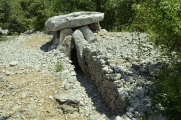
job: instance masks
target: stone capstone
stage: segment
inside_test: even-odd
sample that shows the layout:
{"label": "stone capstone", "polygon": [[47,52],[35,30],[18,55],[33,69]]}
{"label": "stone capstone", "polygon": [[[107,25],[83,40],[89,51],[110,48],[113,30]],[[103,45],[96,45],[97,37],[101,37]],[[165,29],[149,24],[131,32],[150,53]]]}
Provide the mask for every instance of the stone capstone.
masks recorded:
{"label": "stone capstone", "polygon": [[86,25],[98,22],[103,20],[104,18],[104,13],[96,12],[75,12],[65,15],[55,16],[50,18],[46,21],[45,26],[48,32],[49,31],[56,31],[61,30],[67,28],[72,28]]}

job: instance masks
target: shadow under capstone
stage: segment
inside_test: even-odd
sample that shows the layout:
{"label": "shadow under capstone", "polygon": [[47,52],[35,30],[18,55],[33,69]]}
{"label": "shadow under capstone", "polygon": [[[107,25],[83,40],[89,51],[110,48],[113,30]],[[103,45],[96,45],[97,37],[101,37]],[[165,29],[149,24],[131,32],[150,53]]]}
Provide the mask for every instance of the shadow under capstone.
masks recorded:
{"label": "shadow under capstone", "polygon": [[48,42],[40,47],[40,50],[44,52],[48,52],[48,48],[52,45],[52,41],[51,41],[49,42]]}

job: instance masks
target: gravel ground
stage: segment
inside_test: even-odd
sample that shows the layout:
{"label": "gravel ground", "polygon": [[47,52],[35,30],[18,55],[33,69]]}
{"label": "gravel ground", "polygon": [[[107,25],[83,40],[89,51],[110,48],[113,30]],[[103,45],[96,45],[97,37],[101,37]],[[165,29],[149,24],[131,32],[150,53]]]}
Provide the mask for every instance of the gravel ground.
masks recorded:
{"label": "gravel ground", "polygon": [[[37,33],[28,35],[24,34],[14,37],[9,37],[7,41],[0,42],[0,120],[22,120],[20,119],[29,120],[74,120],[84,120],[88,119],[93,120],[105,120],[113,116],[107,106],[101,98],[95,85],[86,77],[80,72],[75,73],[71,60],[58,50],[53,50],[46,52],[50,43],[52,36],[37,32]],[[133,65],[140,65],[145,66],[149,63],[153,64],[158,62],[157,58],[160,56],[159,51],[150,43],[143,41],[139,38],[146,38],[145,34],[136,35],[136,33],[109,33],[103,30],[97,34],[98,41],[90,45],[97,49],[95,50],[103,54],[106,54],[109,59],[112,60],[112,64],[121,66],[125,71],[129,72]],[[57,101],[55,96],[59,95],[73,93],[75,93],[74,96],[79,98],[81,105],[78,112],[74,111],[71,113],[65,113]],[[64,70],[60,72],[56,72],[56,66],[59,61],[62,65]],[[71,78],[75,78],[75,81],[70,81]]]}
{"label": "gravel ground", "polygon": [[[59,105],[54,96],[70,91],[65,89],[66,82],[70,75],[71,74],[75,74],[74,67],[69,59],[62,53],[57,50],[53,50],[49,52],[44,52],[48,48],[49,42],[53,36],[38,32],[30,35],[23,34],[19,36],[13,37],[9,37],[7,41],[3,42],[0,42],[0,106],[0,120],[6,120],[4,119],[13,120],[18,120],[22,119],[27,120],[43,120],[47,119],[48,120],[52,119],[55,120],[81,120],[98,118],[103,119],[107,119],[107,116],[111,116],[110,111],[102,100],[93,83],[89,79],[78,73],[77,77],[77,81],[74,83],[76,87],[75,86],[73,90],[77,92],[82,98],[83,106],[78,113],[66,114],[58,107]],[[64,68],[62,72],[56,72],[55,66],[59,60]]]}

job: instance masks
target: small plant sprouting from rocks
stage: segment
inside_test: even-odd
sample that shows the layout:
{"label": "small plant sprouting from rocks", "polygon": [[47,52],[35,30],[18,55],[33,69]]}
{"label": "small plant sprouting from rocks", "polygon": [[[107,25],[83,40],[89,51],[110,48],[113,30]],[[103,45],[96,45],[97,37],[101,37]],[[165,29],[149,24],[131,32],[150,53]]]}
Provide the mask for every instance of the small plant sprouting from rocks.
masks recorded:
{"label": "small plant sprouting from rocks", "polygon": [[56,70],[56,72],[60,72],[64,69],[63,68],[62,64],[58,61],[56,64],[55,68]]}
{"label": "small plant sprouting from rocks", "polygon": [[7,40],[7,36],[5,35],[0,35],[0,41],[6,41]]}

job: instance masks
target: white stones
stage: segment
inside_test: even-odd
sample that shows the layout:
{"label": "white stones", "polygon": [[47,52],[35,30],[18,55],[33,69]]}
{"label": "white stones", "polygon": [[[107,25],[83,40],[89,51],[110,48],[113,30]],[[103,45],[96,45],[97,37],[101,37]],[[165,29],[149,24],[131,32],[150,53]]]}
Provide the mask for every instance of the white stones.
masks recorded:
{"label": "white stones", "polygon": [[111,69],[107,66],[105,66],[102,70],[103,73],[109,73],[107,74],[113,73],[113,70]]}
{"label": "white stones", "polygon": [[22,94],[22,98],[26,98],[28,94],[28,92],[23,92]]}
{"label": "white stones", "polygon": [[11,109],[14,111],[16,111],[20,109],[22,107],[20,105],[16,105]]}
{"label": "white stones", "polygon": [[119,98],[123,101],[125,101],[126,100],[128,96],[128,91],[127,93],[126,89],[122,88],[118,88],[119,96]]}
{"label": "white stones", "polygon": [[89,24],[98,22],[104,19],[104,13],[96,12],[75,12],[65,15],[55,16],[50,18],[46,21],[45,26],[48,32],[49,31],[56,31],[61,30],[67,28],[72,28],[80,26],[88,25]]}
{"label": "white stones", "polygon": [[128,81],[132,81],[133,79],[131,76],[123,75],[122,78],[123,79],[128,82]]}
{"label": "white stones", "polygon": [[132,113],[136,110],[132,107],[127,110],[127,111],[131,113]]}
{"label": "white stones", "polygon": [[50,95],[48,98],[52,100],[53,98],[54,97]]}
{"label": "white stones", "polygon": [[72,91],[72,92],[62,94],[58,95],[55,96],[55,97],[59,102],[64,103],[68,103],[73,104],[80,105],[80,96],[76,96],[78,95],[76,93]]}
{"label": "white stones", "polygon": [[12,66],[16,66],[18,63],[19,62],[14,60],[9,63],[11,67]]}
{"label": "white stones", "polygon": [[140,113],[137,111],[135,111],[134,116],[135,118],[139,118],[140,117]]}

